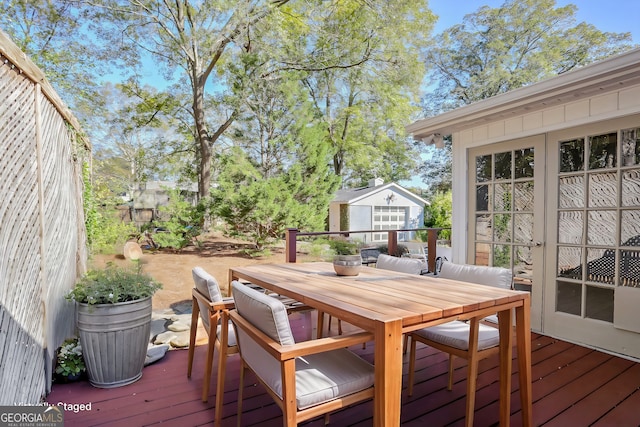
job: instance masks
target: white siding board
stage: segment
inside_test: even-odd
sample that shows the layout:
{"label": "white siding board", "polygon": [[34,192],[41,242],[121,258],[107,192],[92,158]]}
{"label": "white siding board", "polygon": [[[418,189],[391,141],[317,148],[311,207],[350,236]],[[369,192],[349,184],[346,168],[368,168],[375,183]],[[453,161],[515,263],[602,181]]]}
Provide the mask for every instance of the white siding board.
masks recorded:
{"label": "white siding board", "polygon": [[505,120],[501,120],[496,122],[488,124],[488,136],[489,138],[493,138],[500,137],[505,135]]}
{"label": "white siding board", "polygon": [[550,126],[556,124],[561,123],[565,121],[565,115],[564,106],[552,108],[543,111],[543,126]]}
{"label": "white siding board", "polygon": [[527,130],[538,129],[543,127],[543,121],[542,112],[534,112],[536,113],[528,114],[523,116],[523,130]]}
{"label": "white siding board", "polygon": [[615,111],[618,109],[618,92],[614,92],[599,96],[593,97],[591,98],[590,107],[590,116],[596,116]]}
{"label": "white siding board", "polygon": [[583,100],[577,102],[569,103],[565,105],[565,120],[568,122],[575,120],[582,119],[589,117],[590,107],[590,100],[589,99]]}
{"label": "white siding board", "polygon": [[516,117],[505,120],[505,134],[507,135],[514,134],[522,132],[524,127],[523,124],[523,116],[518,116]]}

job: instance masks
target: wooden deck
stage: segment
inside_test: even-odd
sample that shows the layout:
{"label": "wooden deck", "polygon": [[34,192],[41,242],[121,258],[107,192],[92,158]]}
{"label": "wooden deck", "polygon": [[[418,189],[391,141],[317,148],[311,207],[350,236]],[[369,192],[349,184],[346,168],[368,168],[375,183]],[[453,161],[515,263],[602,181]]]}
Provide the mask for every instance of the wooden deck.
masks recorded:
{"label": "wooden deck", "polygon": [[[532,339],[533,407],[534,425],[541,426],[640,426],[640,364],[621,358],[533,333]],[[187,350],[172,350],[158,362],[145,368],[141,379],[134,384],[114,389],[98,389],[85,382],[69,384],[54,384],[48,403],[91,404],[91,409],[74,413],[69,407],[65,413],[65,426],[142,426],[160,424],[171,426],[190,426],[213,425],[215,382],[214,375],[209,402],[205,404],[200,399],[202,383],[202,364],[206,355],[206,346],[197,346],[193,377],[187,380]],[[447,355],[419,344],[415,390],[412,397],[407,396],[406,384],[408,356],[403,369],[402,426],[455,426],[464,424],[466,361],[457,360],[454,389],[447,392]],[[499,397],[497,356],[480,362],[476,400],[475,426],[497,426]],[[256,385],[248,375],[244,395],[242,426],[282,426],[281,411],[260,385]],[[236,354],[228,359],[223,426],[236,426],[237,396],[239,381],[239,358]],[[331,426],[372,426],[373,402],[368,402],[331,414]],[[299,338],[313,333],[315,313],[291,315],[294,332]],[[519,405],[517,366],[514,362],[512,385],[512,427],[521,425]],[[373,363],[374,343],[369,343],[364,350],[360,346],[352,350]],[[323,426],[323,418],[300,424],[306,426]]]}

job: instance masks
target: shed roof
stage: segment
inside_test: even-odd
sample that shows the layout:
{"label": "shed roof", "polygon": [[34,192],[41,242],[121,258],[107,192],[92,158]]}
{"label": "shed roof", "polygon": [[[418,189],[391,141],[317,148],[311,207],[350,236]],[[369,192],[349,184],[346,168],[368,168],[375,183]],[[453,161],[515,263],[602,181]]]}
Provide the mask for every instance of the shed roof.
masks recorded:
{"label": "shed roof", "polygon": [[389,183],[370,187],[364,187],[349,189],[342,189],[337,191],[333,200],[332,203],[354,203],[366,197],[388,189],[391,189],[405,195],[406,197],[415,199],[418,203],[422,203],[428,205],[429,203],[425,200],[401,186],[395,183]]}

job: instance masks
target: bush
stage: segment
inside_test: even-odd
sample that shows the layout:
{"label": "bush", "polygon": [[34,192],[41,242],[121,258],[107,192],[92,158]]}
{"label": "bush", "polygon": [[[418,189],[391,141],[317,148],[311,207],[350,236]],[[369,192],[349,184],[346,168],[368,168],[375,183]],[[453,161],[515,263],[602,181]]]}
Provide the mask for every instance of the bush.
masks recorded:
{"label": "bush", "polygon": [[106,268],[88,271],[65,297],[69,300],[90,304],[108,304],[139,300],[151,296],[163,286],[148,275],[142,272],[140,263],[136,262],[135,267],[130,269],[118,267],[112,263],[108,263]]}

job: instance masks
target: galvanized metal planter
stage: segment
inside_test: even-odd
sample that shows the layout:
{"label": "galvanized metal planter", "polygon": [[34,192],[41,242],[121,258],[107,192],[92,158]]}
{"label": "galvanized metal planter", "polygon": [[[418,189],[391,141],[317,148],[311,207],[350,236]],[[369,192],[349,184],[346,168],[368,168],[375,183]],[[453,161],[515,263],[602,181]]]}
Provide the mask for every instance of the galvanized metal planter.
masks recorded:
{"label": "galvanized metal planter", "polygon": [[101,388],[112,388],[126,385],[134,382],[141,378],[149,340],[152,309],[151,296],[141,300],[111,304],[101,304],[91,305],[84,303],[78,303],[78,329],[89,380],[93,386]]}

